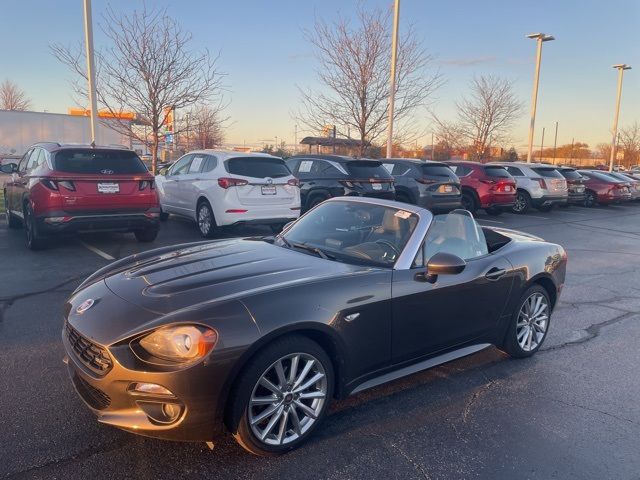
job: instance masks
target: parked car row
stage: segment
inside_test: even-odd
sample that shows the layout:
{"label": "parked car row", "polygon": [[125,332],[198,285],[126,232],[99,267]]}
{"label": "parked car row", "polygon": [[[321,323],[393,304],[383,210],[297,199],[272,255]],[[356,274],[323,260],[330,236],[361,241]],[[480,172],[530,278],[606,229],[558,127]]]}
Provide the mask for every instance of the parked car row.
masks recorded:
{"label": "parked car row", "polygon": [[93,231],[132,231],[140,242],[151,242],[157,237],[160,220],[167,220],[169,213],[195,220],[203,237],[212,237],[220,227],[242,224],[269,224],[275,232],[304,212],[331,198],[350,196],[396,200],[426,208],[436,213],[448,212],[461,207],[474,214],[480,209],[493,216],[506,211],[523,214],[533,208],[546,212],[554,206],[566,207],[574,203],[589,207],[640,199],[640,176],[632,172],[609,172],[521,162],[483,164],[469,161],[436,162],[402,158],[375,160],[332,155],[296,155],[285,160],[268,154],[201,150],[189,152],[164,169],[154,178],[136,153],[123,147],[99,147],[47,142],[33,145],[18,162],[2,166],[2,172],[13,174],[4,187],[9,228],[25,227],[28,247],[34,249],[42,247],[47,237],[54,234]]}

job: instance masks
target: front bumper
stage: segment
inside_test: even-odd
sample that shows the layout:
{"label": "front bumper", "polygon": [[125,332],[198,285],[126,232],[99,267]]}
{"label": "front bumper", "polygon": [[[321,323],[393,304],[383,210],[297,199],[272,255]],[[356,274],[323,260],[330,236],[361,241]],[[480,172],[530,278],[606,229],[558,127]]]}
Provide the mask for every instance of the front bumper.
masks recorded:
{"label": "front bumper", "polygon": [[[206,365],[206,360],[190,367],[172,372],[162,371],[141,371],[128,369],[114,360],[112,368],[103,376],[94,374],[80,361],[69,340],[66,329],[63,329],[62,337],[66,355],[64,360],[68,368],[68,373],[79,396],[97,417],[99,422],[141,435],[164,439],[183,441],[211,441],[223,432],[223,424],[218,415],[220,411],[218,403],[226,375]],[[174,395],[143,394],[131,391],[133,383],[154,383],[167,389]],[[162,413],[163,404],[172,404],[178,413],[175,419],[166,419]],[[126,345],[119,348],[130,348]]]}
{"label": "front bumper", "polygon": [[117,231],[130,231],[159,228],[160,208],[152,208],[142,211],[93,212],[70,212],[64,211],[52,212],[36,217],[38,231],[43,234],[75,233],[84,232]]}
{"label": "front bumper", "polygon": [[[274,206],[261,206],[250,205],[246,206],[239,206],[231,208],[219,209],[214,208],[214,214],[218,226],[224,226],[246,224],[283,224],[298,218],[300,214],[300,208],[294,205]],[[240,211],[227,211],[229,210],[242,210]]]}

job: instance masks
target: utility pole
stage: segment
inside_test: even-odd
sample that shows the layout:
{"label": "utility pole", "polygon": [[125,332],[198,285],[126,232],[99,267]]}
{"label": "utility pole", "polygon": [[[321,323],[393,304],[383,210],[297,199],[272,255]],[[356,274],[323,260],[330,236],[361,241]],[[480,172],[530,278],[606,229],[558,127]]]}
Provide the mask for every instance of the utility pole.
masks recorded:
{"label": "utility pole", "polygon": [[555,134],[554,138],[553,157],[553,164],[555,164],[556,153],[557,141],[558,127],[558,123],[556,120],[555,125]]}
{"label": "utility pole", "polygon": [[613,128],[612,133],[613,134],[612,138],[610,158],[609,167],[609,172],[613,171],[614,160],[616,155],[617,137],[618,120],[619,116],[622,88],[623,76],[625,70],[630,70],[631,66],[624,64],[617,64],[612,67],[618,70],[618,79],[616,103],[614,118]]}
{"label": "utility pole", "polygon": [[394,108],[396,84],[396,67],[397,57],[398,31],[400,4],[400,0],[395,0],[394,11],[392,42],[391,62],[390,81],[388,122],[387,143],[387,152],[386,157],[391,159],[392,155]]}
{"label": "utility pole", "polygon": [[88,92],[90,107],[90,117],[91,143],[94,147],[97,142],[96,130],[97,126],[97,100],[95,88],[95,67],[94,58],[93,35],[92,21],[91,0],[84,0],[84,16],[85,38],[86,61],[87,65]]}
{"label": "utility pole", "polygon": [[528,145],[527,162],[531,163],[532,159],[534,134],[535,119],[536,113],[540,68],[543,42],[550,41],[556,39],[551,35],[547,35],[543,33],[528,34],[526,37],[537,40],[537,48],[536,63],[532,96],[531,105],[531,114],[529,130]]}
{"label": "utility pole", "polygon": [[332,133],[333,139],[333,154],[337,153],[336,152],[336,125],[333,125]]}

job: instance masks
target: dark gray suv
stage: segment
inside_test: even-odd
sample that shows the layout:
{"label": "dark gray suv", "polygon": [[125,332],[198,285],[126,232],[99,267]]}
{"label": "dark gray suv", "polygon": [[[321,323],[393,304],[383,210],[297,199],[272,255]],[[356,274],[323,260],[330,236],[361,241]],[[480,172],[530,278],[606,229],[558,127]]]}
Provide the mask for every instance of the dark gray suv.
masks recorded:
{"label": "dark gray suv", "polygon": [[382,159],[383,166],[394,176],[396,192],[396,200],[417,205],[435,211],[450,211],[461,207],[461,189],[460,180],[449,166],[444,163],[414,159],[395,158],[395,159]]}

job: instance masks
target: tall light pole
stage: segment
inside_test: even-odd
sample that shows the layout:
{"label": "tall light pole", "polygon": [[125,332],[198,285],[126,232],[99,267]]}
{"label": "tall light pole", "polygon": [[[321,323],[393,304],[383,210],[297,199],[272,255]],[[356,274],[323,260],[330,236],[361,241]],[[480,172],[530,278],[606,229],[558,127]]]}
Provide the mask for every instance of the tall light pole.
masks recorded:
{"label": "tall light pole", "polygon": [[93,36],[91,5],[91,0],[84,0],[84,16],[85,38],[86,59],[88,84],[88,92],[90,107],[90,124],[92,145],[96,145],[97,108],[97,101],[95,87],[95,66],[94,59]]}
{"label": "tall light pole", "polygon": [[531,104],[531,116],[529,129],[528,146],[527,162],[530,163],[532,159],[533,144],[534,136],[534,130],[538,92],[540,67],[542,52],[542,42],[551,41],[555,39],[552,35],[547,35],[543,33],[528,34],[527,38],[536,39],[537,43],[536,68],[535,67],[534,81]]}
{"label": "tall light pole", "polygon": [[555,164],[556,153],[557,141],[558,127],[558,123],[556,120],[555,125],[555,134],[554,138],[553,157],[553,164]]}
{"label": "tall light pole", "polygon": [[394,11],[393,31],[392,36],[391,68],[390,75],[390,82],[388,122],[387,143],[387,149],[386,158],[392,158],[393,121],[394,117],[394,108],[396,84],[396,68],[397,56],[398,34],[398,29],[400,5],[400,0],[395,0]]}
{"label": "tall light pole", "polygon": [[621,97],[622,89],[623,75],[625,70],[630,70],[632,67],[626,64],[617,64],[612,67],[618,70],[618,76],[617,95],[612,134],[612,138],[610,158],[609,171],[613,171],[614,160],[616,155],[618,121],[619,115]]}

